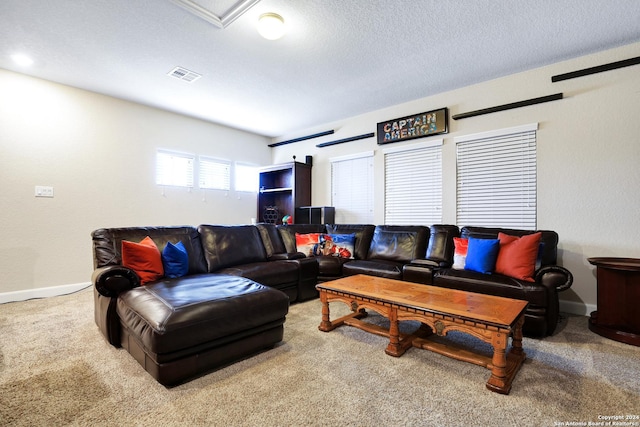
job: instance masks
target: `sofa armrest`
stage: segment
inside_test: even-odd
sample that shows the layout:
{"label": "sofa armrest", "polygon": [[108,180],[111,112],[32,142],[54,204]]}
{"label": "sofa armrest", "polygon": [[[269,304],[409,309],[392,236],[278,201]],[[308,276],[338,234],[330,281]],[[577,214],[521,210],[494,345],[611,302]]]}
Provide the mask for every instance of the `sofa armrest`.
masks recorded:
{"label": "sofa armrest", "polygon": [[129,268],[119,265],[112,265],[99,268],[95,270],[92,275],[92,282],[96,289],[101,295],[109,297],[115,297],[122,292],[136,287],[140,286],[140,278],[134,271]]}
{"label": "sofa armrest", "polygon": [[412,265],[426,267],[434,269],[443,268],[447,268],[451,267],[451,263],[445,260],[438,259],[434,258],[425,258],[423,259],[414,259],[409,263]]}
{"label": "sofa armrest", "polygon": [[534,278],[536,282],[548,287],[555,288],[558,292],[566,290],[572,286],[573,280],[573,276],[571,272],[565,268],[560,266],[551,265],[542,267],[536,271]]}
{"label": "sofa armrest", "polygon": [[306,256],[304,253],[300,252],[295,252],[293,253],[276,253],[271,255],[268,259],[268,261],[289,260],[293,260],[305,258]]}

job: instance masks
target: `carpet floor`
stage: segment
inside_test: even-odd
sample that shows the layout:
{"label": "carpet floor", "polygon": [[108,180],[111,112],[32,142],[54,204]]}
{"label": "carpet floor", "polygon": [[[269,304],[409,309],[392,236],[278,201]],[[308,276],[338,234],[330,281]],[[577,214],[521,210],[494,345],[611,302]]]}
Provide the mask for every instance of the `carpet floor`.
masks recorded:
{"label": "carpet floor", "polygon": [[[391,426],[558,426],[581,425],[640,425],[640,396],[640,348],[603,338],[588,330],[586,317],[565,315],[553,337],[522,340],[527,357],[508,395],[499,395],[484,388],[491,372],[485,368],[414,348],[398,359],[385,354],[387,339],[345,326],[328,333],[318,331],[321,308],[318,300],[292,305],[285,326],[284,341],[272,349],[173,388],[165,388],[152,379],[125,350],[112,348],[101,336],[93,319],[93,297],[91,288],[70,295],[0,305],[0,426]],[[463,334],[451,333],[446,338],[490,353],[491,348]],[[332,303],[332,318],[349,311],[345,304]],[[372,312],[367,321],[385,325],[386,319]],[[416,326],[408,321],[401,326],[408,330]]]}

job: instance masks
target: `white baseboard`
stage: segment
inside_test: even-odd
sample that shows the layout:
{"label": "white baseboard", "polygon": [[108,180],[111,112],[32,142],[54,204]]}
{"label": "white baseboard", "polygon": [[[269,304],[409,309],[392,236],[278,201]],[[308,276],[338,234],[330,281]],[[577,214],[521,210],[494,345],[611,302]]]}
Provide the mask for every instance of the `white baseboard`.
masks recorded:
{"label": "white baseboard", "polygon": [[567,301],[559,300],[559,307],[561,312],[585,316],[589,316],[591,312],[597,310],[596,305],[580,303],[572,301]]}
{"label": "white baseboard", "polygon": [[10,302],[22,301],[39,298],[43,298],[69,294],[91,286],[91,282],[84,283],[72,284],[49,287],[25,290],[1,293],[0,294],[0,304]]}

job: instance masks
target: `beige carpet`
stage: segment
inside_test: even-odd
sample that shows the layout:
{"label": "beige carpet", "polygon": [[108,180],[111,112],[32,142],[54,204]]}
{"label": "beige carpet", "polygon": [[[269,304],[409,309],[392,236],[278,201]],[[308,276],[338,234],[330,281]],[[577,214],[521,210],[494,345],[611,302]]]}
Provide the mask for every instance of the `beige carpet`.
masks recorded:
{"label": "beige carpet", "polygon": [[[608,416],[640,415],[640,348],[608,340],[588,331],[586,317],[566,316],[555,335],[542,340],[525,339],[523,343],[528,356],[507,397],[484,388],[490,372],[482,367],[450,359],[424,350],[411,349],[399,359],[385,355],[386,339],[345,326],[329,333],[318,332],[320,305],[318,300],[292,306],[286,322],[284,342],[275,348],[170,390],[157,384],[125,350],[113,348],[104,341],[93,321],[92,291],[88,289],[66,296],[0,305],[0,425],[25,426],[107,425],[118,426],[539,426],[586,425]],[[346,306],[334,302],[332,312],[346,312]],[[467,342],[463,334],[450,334],[449,338]],[[369,320],[384,324],[385,319],[373,314]]]}

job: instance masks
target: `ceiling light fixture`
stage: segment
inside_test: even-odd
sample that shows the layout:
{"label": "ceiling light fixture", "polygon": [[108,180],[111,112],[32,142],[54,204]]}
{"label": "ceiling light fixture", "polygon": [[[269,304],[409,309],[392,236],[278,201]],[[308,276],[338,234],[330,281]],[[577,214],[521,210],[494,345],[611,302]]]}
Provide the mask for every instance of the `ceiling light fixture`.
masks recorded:
{"label": "ceiling light fixture", "polygon": [[11,58],[14,62],[20,66],[27,67],[33,64],[34,61],[29,57],[23,54],[15,54],[11,56]]}
{"label": "ceiling light fixture", "polygon": [[271,40],[275,40],[280,38],[284,35],[285,31],[284,19],[280,15],[273,13],[265,13],[259,16],[257,29],[260,35],[266,39]]}

